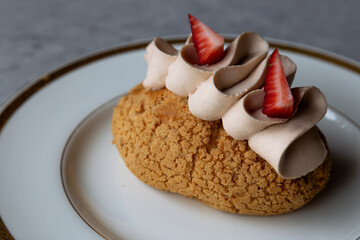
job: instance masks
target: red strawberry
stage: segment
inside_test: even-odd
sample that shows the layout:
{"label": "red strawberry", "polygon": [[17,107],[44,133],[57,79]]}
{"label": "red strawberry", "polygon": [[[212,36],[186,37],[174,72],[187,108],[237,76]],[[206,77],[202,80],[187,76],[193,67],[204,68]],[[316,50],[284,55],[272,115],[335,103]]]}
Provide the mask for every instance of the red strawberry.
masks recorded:
{"label": "red strawberry", "polygon": [[280,118],[289,118],[292,116],[294,109],[294,100],[281,63],[279,53],[277,48],[271,55],[269,61],[269,65],[267,70],[267,74],[265,80],[265,84],[264,88],[265,94],[263,106],[262,113],[269,117]]}
{"label": "red strawberry", "polygon": [[192,15],[188,14],[189,20],[191,26],[192,36],[193,41],[199,60],[201,64],[211,64],[215,63],[219,61],[223,58],[224,54],[224,38]]}

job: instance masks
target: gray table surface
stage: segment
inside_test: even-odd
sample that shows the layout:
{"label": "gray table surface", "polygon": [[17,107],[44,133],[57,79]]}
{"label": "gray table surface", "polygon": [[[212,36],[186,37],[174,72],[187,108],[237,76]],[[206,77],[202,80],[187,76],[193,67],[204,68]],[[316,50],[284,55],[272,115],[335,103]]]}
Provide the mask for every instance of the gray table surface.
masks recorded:
{"label": "gray table surface", "polygon": [[104,48],[139,39],[178,34],[188,34],[190,30],[187,18],[187,13],[191,13],[206,23],[216,31],[223,33],[240,33],[244,31],[254,31],[264,36],[301,43],[333,52],[360,62],[360,0],[289,1],[271,0],[246,1],[210,1],[172,0],[165,1],[127,0],[0,0],[0,104],[25,84],[47,72],[69,61]]}

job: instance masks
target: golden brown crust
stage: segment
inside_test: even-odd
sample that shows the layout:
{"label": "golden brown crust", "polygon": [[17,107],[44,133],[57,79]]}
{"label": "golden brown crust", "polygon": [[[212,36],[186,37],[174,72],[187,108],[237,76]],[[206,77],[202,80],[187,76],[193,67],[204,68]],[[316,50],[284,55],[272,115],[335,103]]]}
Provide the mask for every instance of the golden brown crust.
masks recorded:
{"label": "golden brown crust", "polygon": [[193,197],[217,209],[234,213],[256,215],[270,215],[286,213],[303,206],[325,187],[330,177],[331,162],[328,156],[324,163],[315,170],[304,177],[292,180],[286,180],[280,177],[270,165],[249,148],[247,141],[237,141],[226,135],[220,121],[203,121],[192,116],[188,110],[187,99],[179,97],[165,89],[155,91],[143,89],[142,85],[138,85],[120,100],[114,111],[112,122],[112,131],[115,144],[130,171],[144,182],[161,190],[179,193],[188,197]]}

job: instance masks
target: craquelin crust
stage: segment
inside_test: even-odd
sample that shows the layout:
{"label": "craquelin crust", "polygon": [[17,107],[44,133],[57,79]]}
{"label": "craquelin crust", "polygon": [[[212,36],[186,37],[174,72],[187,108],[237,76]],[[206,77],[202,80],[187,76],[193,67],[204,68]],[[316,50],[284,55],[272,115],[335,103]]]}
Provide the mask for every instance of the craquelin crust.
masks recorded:
{"label": "craquelin crust", "polygon": [[203,121],[193,116],[188,110],[187,99],[177,96],[166,89],[154,91],[145,89],[142,85],[138,85],[120,100],[114,111],[112,122],[113,141],[130,171],[142,181],[160,190],[178,193],[188,197],[193,197],[217,209],[234,213],[254,215],[271,215],[280,214],[292,211],[303,206],[325,187],[330,177],[331,162],[329,156],[316,170],[301,178],[290,180],[286,180],[280,177],[269,164],[250,149],[246,141],[239,141],[227,136],[220,121]]}

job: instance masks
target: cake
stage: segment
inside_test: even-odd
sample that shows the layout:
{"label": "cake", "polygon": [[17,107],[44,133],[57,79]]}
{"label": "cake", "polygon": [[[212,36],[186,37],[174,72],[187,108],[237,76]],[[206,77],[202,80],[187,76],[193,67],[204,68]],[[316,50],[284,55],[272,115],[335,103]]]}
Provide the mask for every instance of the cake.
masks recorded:
{"label": "cake", "polygon": [[[237,38],[222,52],[223,38],[193,16],[189,15],[192,33],[179,52],[162,38],[156,38],[148,45],[145,57],[148,63],[148,73],[143,83],[136,86],[121,98],[113,113],[112,124],[113,141],[127,167],[139,179],[149,185],[163,191],[168,191],[197,199],[208,205],[220,210],[233,213],[253,215],[274,215],[290,212],[303,206],[324,189],[330,177],[331,162],[325,137],[315,125],[326,113],[326,99],[317,87],[301,87],[290,89],[296,70],[296,65],[290,58],[283,56],[276,50],[268,57],[269,44],[257,33],[247,32],[243,33]],[[199,39],[206,44],[211,50],[198,49]]]}

